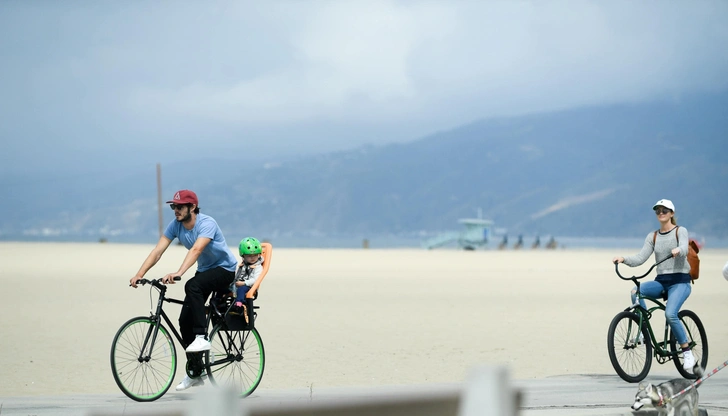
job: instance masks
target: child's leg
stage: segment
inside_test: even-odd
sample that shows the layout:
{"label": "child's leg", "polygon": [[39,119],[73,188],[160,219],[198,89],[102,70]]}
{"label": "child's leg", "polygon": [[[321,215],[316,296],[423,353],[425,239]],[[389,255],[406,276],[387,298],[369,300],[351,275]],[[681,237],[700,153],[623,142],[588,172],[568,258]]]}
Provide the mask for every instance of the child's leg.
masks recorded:
{"label": "child's leg", "polygon": [[250,288],[249,286],[245,285],[243,286],[237,287],[237,290],[236,303],[239,302],[245,304],[245,299],[246,295]]}

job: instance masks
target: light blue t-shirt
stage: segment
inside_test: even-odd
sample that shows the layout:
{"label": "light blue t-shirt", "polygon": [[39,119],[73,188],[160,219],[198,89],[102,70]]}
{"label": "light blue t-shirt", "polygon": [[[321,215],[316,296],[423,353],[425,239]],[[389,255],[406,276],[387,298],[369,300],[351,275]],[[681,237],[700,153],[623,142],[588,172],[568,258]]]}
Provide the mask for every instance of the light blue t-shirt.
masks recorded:
{"label": "light blue t-shirt", "polygon": [[211,240],[197,259],[197,272],[203,272],[217,267],[221,267],[229,271],[235,271],[237,266],[237,261],[227,245],[221,230],[215,220],[211,217],[201,213],[196,216],[196,222],[194,226],[191,230],[187,230],[180,222],[174,220],[169,224],[164,233],[165,237],[171,240],[177,238],[188,250],[191,249],[197,239],[202,236]]}

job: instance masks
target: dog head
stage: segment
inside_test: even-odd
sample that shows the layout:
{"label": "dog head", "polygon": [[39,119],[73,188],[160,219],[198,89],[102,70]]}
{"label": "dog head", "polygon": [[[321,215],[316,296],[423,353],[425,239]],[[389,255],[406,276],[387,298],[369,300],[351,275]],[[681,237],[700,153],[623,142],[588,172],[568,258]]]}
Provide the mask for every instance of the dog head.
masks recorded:
{"label": "dog head", "polygon": [[646,405],[652,407],[656,408],[661,406],[662,398],[661,398],[657,388],[651,382],[646,385],[640,383],[638,387],[638,392],[636,393],[634,402],[631,407],[635,411],[639,410]]}

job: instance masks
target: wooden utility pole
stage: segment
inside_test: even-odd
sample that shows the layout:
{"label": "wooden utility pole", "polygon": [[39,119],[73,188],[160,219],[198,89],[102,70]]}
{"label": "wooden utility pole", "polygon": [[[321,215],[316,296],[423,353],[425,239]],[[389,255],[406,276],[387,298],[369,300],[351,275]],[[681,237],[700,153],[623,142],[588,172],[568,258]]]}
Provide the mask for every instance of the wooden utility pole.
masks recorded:
{"label": "wooden utility pole", "polygon": [[163,231],[163,221],[162,200],[161,177],[161,166],[158,162],[156,166],[157,178],[157,185],[158,207],[158,211],[159,233],[159,237],[161,238]]}

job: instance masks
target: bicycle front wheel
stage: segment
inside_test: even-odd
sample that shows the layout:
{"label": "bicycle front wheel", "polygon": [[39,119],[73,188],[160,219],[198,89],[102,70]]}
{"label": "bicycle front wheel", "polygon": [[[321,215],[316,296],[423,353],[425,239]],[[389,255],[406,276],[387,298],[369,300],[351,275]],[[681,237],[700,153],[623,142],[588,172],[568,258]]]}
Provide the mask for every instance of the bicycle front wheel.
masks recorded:
{"label": "bicycle front wheel", "polygon": [[175,345],[166,328],[161,325],[157,328],[149,317],[136,317],[123,324],[113,339],[110,356],[111,368],[115,381],[124,394],[136,401],[153,401],[165,394],[173,382],[177,365]]}
{"label": "bicycle front wheel", "polygon": [[638,315],[632,312],[624,311],[615,316],[610,324],[608,331],[608,354],[613,367],[617,373],[623,380],[633,383],[643,380],[649,372],[652,362],[652,353],[653,349],[646,326],[640,328]]}
{"label": "bicycle front wheel", "polygon": [[[708,345],[707,334],[701,321],[695,313],[689,310],[682,310],[678,312],[678,317],[685,328],[691,350],[696,362],[700,364],[701,368],[706,369],[708,358]],[[697,380],[698,376],[682,367],[683,361],[682,356],[680,353],[681,349],[671,330],[670,333],[670,346],[671,350],[675,355],[673,361],[678,371],[684,378]]]}
{"label": "bicycle front wheel", "polygon": [[221,325],[216,325],[210,335],[211,349],[205,353],[205,364],[210,381],[215,385],[225,386],[243,397],[250,395],[257,387],[262,379],[265,363],[265,357],[262,339],[257,329],[235,331],[226,329]]}

